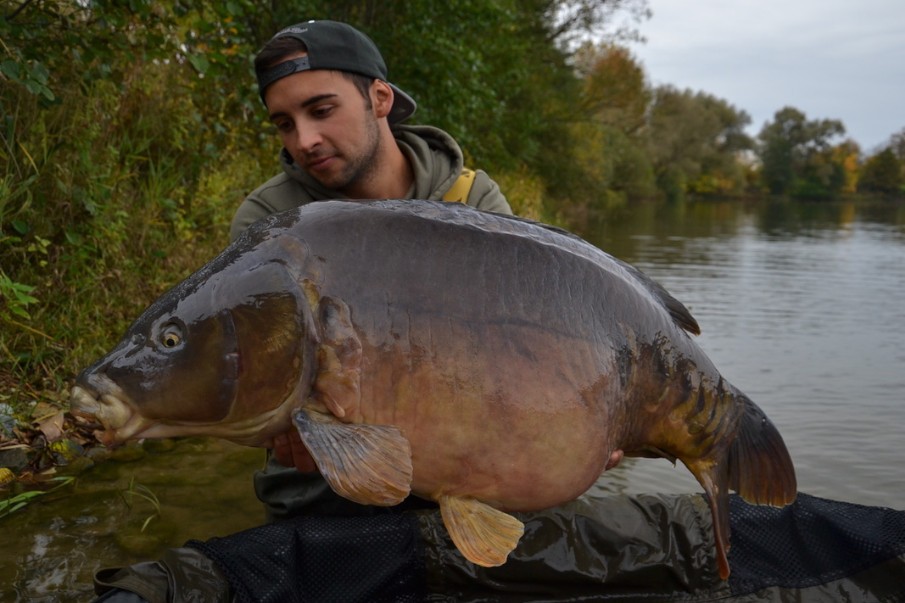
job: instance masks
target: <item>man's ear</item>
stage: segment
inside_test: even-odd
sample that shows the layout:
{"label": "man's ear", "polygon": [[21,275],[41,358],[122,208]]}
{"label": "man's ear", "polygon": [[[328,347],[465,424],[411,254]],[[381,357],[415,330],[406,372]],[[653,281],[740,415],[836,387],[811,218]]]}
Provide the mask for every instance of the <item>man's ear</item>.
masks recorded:
{"label": "man's ear", "polygon": [[388,116],[393,105],[394,99],[394,94],[392,88],[385,82],[376,78],[370,88],[371,102],[377,118],[383,118]]}

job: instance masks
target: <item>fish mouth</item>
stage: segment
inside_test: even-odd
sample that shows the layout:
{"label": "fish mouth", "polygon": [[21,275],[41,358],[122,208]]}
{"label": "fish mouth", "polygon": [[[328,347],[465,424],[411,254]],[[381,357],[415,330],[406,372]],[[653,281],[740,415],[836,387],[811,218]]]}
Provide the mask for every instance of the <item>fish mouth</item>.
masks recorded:
{"label": "fish mouth", "polygon": [[103,394],[94,389],[80,385],[74,385],[70,395],[70,411],[72,415],[100,424],[104,428],[94,431],[95,438],[107,447],[112,447],[134,438],[154,424],[138,414],[120,389],[108,379],[102,378],[103,384],[111,388]]}

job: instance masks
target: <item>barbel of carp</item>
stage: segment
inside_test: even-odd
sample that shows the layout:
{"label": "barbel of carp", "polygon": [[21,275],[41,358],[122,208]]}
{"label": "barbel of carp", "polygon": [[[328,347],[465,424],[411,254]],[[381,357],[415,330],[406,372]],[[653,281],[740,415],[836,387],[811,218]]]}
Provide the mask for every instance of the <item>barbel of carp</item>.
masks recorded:
{"label": "barbel of carp", "polygon": [[72,393],[72,412],[96,418],[105,427],[100,439],[109,444],[131,439],[195,435],[215,436],[252,446],[269,446],[273,437],[296,427],[325,479],[337,493],[361,504],[395,505],[411,493],[437,502],[452,540],[466,558],[485,567],[503,564],[523,533],[523,524],[507,512],[531,512],[562,504],[583,494],[606,468],[626,455],[680,459],[703,486],[712,512],[720,576],[729,577],[728,491],[734,489],[749,502],[782,506],[795,500],[796,482],[791,458],[776,428],[750,399],[726,381],[688,334],[698,334],[698,325],[684,306],[639,271],[563,230],[521,219],[477,211],[460,204],[391,200],[318,202],[266,218],[249,229],[216,258],[151,304],[110,353],[80,374]]}

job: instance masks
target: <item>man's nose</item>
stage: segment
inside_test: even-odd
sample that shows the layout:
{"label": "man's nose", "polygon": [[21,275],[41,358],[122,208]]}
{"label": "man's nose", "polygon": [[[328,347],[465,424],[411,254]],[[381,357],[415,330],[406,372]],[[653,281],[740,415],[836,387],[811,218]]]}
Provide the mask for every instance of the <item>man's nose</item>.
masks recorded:
{"label": "man's nose", "polygon": [[296,129],[293,142],[297,150],[304,153],[309,153],[318,146],[322,142],[322,138],[319,132],[316,128],[300,127]]}

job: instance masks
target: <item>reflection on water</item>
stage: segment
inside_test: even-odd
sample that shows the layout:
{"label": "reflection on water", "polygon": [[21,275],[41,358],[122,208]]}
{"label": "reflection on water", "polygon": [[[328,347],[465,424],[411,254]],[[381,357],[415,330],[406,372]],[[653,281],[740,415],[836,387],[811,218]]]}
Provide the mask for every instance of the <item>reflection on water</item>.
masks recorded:
{"label": "reflection on water", "polygon": [[[64,488],[0,521],[0,601],[90,601],[93,597],[92,578],[96,569],[155,559],[169,546],[181,546],[186,540],[225,535],[261,524],[264,519],[262,508],[252,493],[251,474],[263,464],[263,452],[219,441],[190,439],[176,442],[173,450],[146,453],[140,445],[129,449],[133,461],[106,461],[85,472],[73,487]],[[159,443],[147,447],[157,451]]]}
{"label": "reflection on water", "polygon": [[[586,236],[609,252],[636,265],[658,281],[690,308],[703,329],[698,341],[725,377],[753,398],[780,429],[795,462],[801,491],[820,496],[864,504],[905,509],[905,453],[902,449],[901,425],[905,424],[905,207],[899,205],[811,204],[777,203],[751,206],[716,202],[665,206],[649,206],[596,227]],[[686,469],[660,461],[635,461],[611,476],[610,488],[626,491],[699,489]]]}
{"label": "reflection on water", "polygon": [[[796,464],[801,490],[821,497],[905,509],[905,459],[900,432],[905,422],[905,207],[892,205],[711,203],[640,207],[583,233],[594,243],[652,275],[691,309],[704,331],[698,340],[724,375],[757,402],[779,427]],[[138,461],[103,463],[82,476],[74,488],[67,488],[1,522],[0,589],[4,601],[84,601],[90,598],[92,574],[98,568],[157,558],[165,547],[233,532],[262,523],[263,513],[251,490],[251,474],[262,462],[262,452],[212,441],[184,440],[168,453],[150,453]],[[604,492],[701,491],[687,470],[661,460],[628,460],[601,480]],[[159,514],[151,500],[138,493],[150,493],[160,501]]]}

